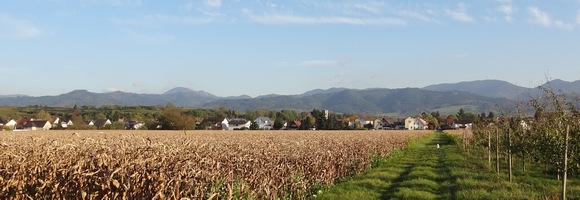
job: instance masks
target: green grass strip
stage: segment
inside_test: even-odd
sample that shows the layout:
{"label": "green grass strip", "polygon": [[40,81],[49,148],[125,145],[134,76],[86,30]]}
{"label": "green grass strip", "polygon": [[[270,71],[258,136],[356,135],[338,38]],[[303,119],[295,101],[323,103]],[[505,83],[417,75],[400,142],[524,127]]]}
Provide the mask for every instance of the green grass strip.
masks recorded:
{"label": "green grass strip", "polygon": [[[506,182],[507,178],[503,174],[499,176],[485,165],[481,158],[464,153],[459,147],[457,137],[444,133],[435,133],[412,143],[404,150],[394,153],[390,158],[382,160],[376,167],[369,171],[341,182],[329,188],[320,190],[311,199],[351,199],[355,200],[376,199],[544,199],[548,197],[556,197],[559,193],[559,186],[557,181],[546,178],[527,176],[521,178],[520,182],[512,183]],[[580,198],[580,188],[572,187],[568,197]],[[576,180],[571,184],[578,184]],[[542,173],[532,171],[529,173]],[[441,148],[437,148],[438,143]]]}

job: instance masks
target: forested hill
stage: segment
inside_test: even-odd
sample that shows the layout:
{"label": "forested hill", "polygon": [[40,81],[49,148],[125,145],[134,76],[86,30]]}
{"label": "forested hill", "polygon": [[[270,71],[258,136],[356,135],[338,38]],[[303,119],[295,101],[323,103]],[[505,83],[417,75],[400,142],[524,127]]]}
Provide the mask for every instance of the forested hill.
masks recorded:
{"label": "forested hill", "polygon": [[[543,93],[542,90],[536,87],[522,87],[505,81],[497,80],[479,80],[477,81],[469,81],[456,83],[438,84],[425,87],[423,89],[434,91],[461,91],[468,92],[482,96],[500,98],[506,98],[514,100],[523,100],[528,99],[531,97],[535,97]],[[571,95],[580,93],[580,80],[571,82],[558,79],[555,79],[542,84],[541,87],[555,91]]]}
{"label": "forested hill", "polygon": [[465,92],[441,92],[424,90],[416,88],[407,88],[403,89],[377,89],[357,90],[349,89],[334,93],[328,94],[316,94],[302,97],[292,96],[279,96],[264,98],[245,99],[239,100],[223,99],[210,102],[203,106],[210,108],[225,107],[236,110],[277,109],[296,109],[300,110],[325,109],[331,110],[335,112],[348,113],[391,114],[414,114],[439,110],[445,110],[446,108],[469,107],[475,112],[495,110],[497,105],[511,105],[513,101],[503,98],[494,98],[484,97]]}
{"label": "forested hill", "polygon": [[147,106],[158,105],[164,105],[171,102],[177,106],[184,107],[211,108],[225,107],[232,110],[241,111],[262,109],[279,110],[286,109],[301,110],[326,109],[341,113],[397,114],[414,114],[451,108],[455,111],[457,106],[468,107],[474,112],[495,110],[495,105],[512,105],[511,101],[504,98],[495,98],[485,97],[466,92],[456,91],[432,91],[415,88],[393,89],[373,89],[359,90],[339,88],[334,88],[327,90],[315,90],[299,95],[271,95],[252,98],[248,96],[230,97],[219,97],[203,91],[195,91],[184,88],[177,88],[162,94],[141,94],[121,92],[103,93],[94,93],[84,90],[78,90],[56,96],[28,97],[16,97],[0,98],[0,106],[25,106],[30,105],[63,106],[86,105],[94,106],[111,105],[143,105]]}

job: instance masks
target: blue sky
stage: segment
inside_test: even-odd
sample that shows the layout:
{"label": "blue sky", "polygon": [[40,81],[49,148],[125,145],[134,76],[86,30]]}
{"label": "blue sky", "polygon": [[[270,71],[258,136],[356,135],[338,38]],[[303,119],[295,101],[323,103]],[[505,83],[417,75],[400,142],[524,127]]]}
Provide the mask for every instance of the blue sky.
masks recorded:
{"label": "blue sky", "polygon": [[512,0],[462,1],[401,0],[397,1],[302,0],[290,1],[242,0],[153,1],[143,0],[15,0],[0,2],[0,94],[56,95],[78,89],[85,89],[94,92],[122,91],[140,93],[160,93],[177,86],[206,91],[220,96],[278,94],[296,94],[318,88],[343,87],[360,89],[367,88],[388,88],[421,87],[433,84],[488,79],[498,79],[528,87],[539,85],[548,78],[572,81],[580,79],[580,0],[532,0],[520,1]]}

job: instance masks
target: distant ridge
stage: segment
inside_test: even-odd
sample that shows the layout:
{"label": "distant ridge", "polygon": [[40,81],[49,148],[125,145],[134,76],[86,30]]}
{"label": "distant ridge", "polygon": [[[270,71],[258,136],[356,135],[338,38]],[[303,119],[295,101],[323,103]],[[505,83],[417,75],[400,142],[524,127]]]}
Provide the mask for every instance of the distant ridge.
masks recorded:
{"label": "distant ridge", "polygon": [[515,85],[505,81],[497,80],[479,80],[477,81],[470,81],[455,83],[450,83],[433,85],[422,88],[424,89],[434,91],[459,91],[468,92],[479,95],[487,97],[498,98],[505,98],[514,100],[525,96],[537,94],[536,88],[528,88]]}
{"label": "distant ridge", "polygon": [[177,87],[172,89],[171,89],[164,93],[163,94],[163,95],[167,95],[186,94],[194,94],[199,96],[203,96],[209,98],[216,98],[218,97],[210,93],[203,91],[204,90],[199,91],[195,91],[191,89],[183,87]]}
{"label": "distant ridge", "polygon": [[542,87],[551,88],[551,89],[560,90],[565,93],[580,93],[580,80],[579,80],[572,82],[564,81],[560,79],[557,79],[550,81],[542,85]]}
{"label": "distant ridge", "polygon": [[485,97],[465,92],[444,92],[430,91],[417,88],[406,88],[402,89],[374,89],[360,90],[348,89],[333,93],[324,93],[304,96],[296,95],[285,95],[240,100],[226,99],[221,99],[208,103],[203,107],[212,108],[226,107],[230,109],[243,111],[246,110],[269,109],[276,110],[291,109],[308,111],[314,109],[326,109],[342,113],[358,113],[400,115],[409,115],[457,106],[470,106],[476,108],[475,112],[495,110],[495,105],[510,105],[513,101],[503,98],[493,98]]}
{"label": "distant ridge", "polygon": [[28,97],[28,95],[16,94],[12,94],[14,95],[0,95],[0,98],[4,98],[17,97]]}
{"label": "distant ridge", "polygon": [[316,89],[309,91],[297,96],[305,97],[303,96],[309,96],[319,94],[330,94],[344,91],[345,90],[349,90],[346,88],[330,88],[325,90],[323,89]]}
{"label": "distant ridge", "polygon": [[[518,86],[505,81],[497,80],[479,80],[477,81],[470,81],[455,83],[438,84],[425,87],[423,89],[434,91],[459,91],[468,92],[486,97],[501,98],[506,98],[514,100],[521,99],[525,99],[536,96],[542,92],[537,88],[530,88]],[[547,82],[541,86],[549,89],[553,89],[556,91],[561,91],[564,93],[580,93],[580,80],[571,82],[558,79],[555,79]]]}
{"label": "distant ridge", "polygon": [[[496,109],[496,105],[510,106],[520,98],[532,96],[542,91],[536,88],[527,88],[518,86],[505,81],[495,80],[481,80],[477,81],[431,85],[424,88],[407,88],[397,89],[375,88],[362,90],[342,88],[316,89],[297,95],[281,95],[273,94],[260,96],[253,98],[247,95],[227,97],[220,97],[204,91],[197,91],[183,87],[173,88],[162,94],[139,94],[119,91],[107,93],[96,93],[85,90],[75,90],[68,93],[55,96],[47,96],[35,97],[16,95],[6,95],[0,96],[0,106],[21,106],[34,105],[57,106],[89,105],[93,106],[114,105],[142,105],[147,106],[164,105],[170,102],[180,107],[213,108],[225,107],[237,111],[264,109],[278,110],[287,109],[299,110],[326,109],[342,113],[360,113],[406,115],[439,110],[454,110],[458,107],[469,107],[473,112],[488,111]],[[572,96],[580,97],[580,81],[569,82],[557,79],[548,82],[542,86],[573,94]]]}
{"label": "distant ridge", "polygon": [[193,93],[197,92],[193,90],[188,88],[182,87],[176,87],[174,88],[169,90],[162,94],[167,95],[171,94],[186,93]]}

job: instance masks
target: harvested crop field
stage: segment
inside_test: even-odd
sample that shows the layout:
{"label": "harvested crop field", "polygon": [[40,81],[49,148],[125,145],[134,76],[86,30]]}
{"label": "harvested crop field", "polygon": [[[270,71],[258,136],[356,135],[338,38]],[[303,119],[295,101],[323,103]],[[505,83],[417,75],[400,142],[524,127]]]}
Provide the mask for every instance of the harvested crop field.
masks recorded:
{"label": "harvested crop field", "polygon": [[53,198],[110,199],[178,199],[182,198],[199,199],[218,199],[241,198],[273,199],[278,198],[298,199],[306,197],[313,187],[334,183],[339,178],[352,175],[369,169],[375,157],[388,156],[393,150],[405,147],[407,139],[428,135],[432,131],[187,131],[41,131],[37,132],[0,132],[0,198],[34,199]]}

